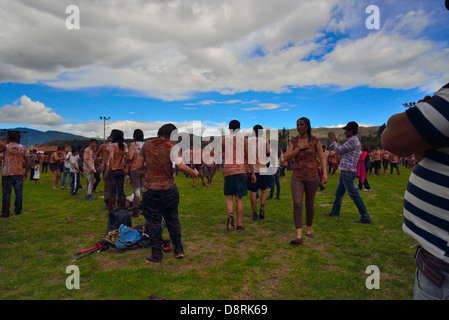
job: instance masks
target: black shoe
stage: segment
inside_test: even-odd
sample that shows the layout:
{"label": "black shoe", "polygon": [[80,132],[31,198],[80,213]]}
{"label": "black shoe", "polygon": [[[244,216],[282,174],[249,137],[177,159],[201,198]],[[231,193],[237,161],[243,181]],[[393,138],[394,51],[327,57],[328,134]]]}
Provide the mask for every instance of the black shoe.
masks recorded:
{"label": "black shoe", "polygon": [[161,263],[162,261],[162,259],[161,258],[157,258],[153,256],[149,256],[151,257],[146,257],[145,260],[146,262]]}
{"label": "black shoe", "polygon": [[339,215],[336,215],[331,212],[332,213],[324,213],[324,215],[332,217],[339,217]]}
{"label": "black shoe", "polygon": [[259,219],[262,220],[265,218],[265,212],[264,207],[261,207],[259,213]]}
{"label": "black shoe", "polygon": [[234,219],[232,214],[230,215],[229,215],[227,223],[227,230],[229,231],[233,231],[234,229]]}
{"label": "black shoe", "polygon": [[184,257],[184,253],[182,249],[180,250],[175,249],[174,254],[175,254],[175,258],[178,259],[182,259]]}
{"label": "black shoe", "polygon": [[245,227],[241,226],[237,226],[237,231],[240,232],[244,231],[245,229]]}
{"label": "black shoe", "polygon": [[300,245],[304,243],[302,242],[304,242],[302,238],[300,239],[298,239],[297,237],[291,241],[290,244],[295,245]]}
{"label": "black shoe", "polygon": [[253,212],[253,218],[252,219],[253,221],[257,221],[258,219],[258,217],[257,212]]}
{"label": "black shoe", "polygon": [[367,219],[360,219],[353,222],[355,223],[370,224],[372,223],[372,221]]}

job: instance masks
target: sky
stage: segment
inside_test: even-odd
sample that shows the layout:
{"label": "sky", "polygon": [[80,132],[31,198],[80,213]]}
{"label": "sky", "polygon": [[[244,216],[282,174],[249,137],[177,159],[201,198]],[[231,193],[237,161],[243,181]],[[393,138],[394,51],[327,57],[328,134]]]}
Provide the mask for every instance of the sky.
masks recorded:
{"label": "sky", "polygon": [[259,124],[269,129],[295,128],[297,118],[309,117],[312,127],[340,127],[352,120],[369,127],[385,124],[391,115],[405,111],[404,103],[415,102],[427,95],[431,95],[449,81],[449,13],[442,0],[379,1],[341,0],[12,0],[4,0],[0,8],[0,128],[26,127],[44,131],[53,130],[100,138],[114,129],[122,130],[130,140],[135,129],[142,129],[146,137],[154,137],[163,124],[171,122],[181,130],[191,131],[194,125],[201,124],[202,130],[226,128],[232,119],[240,120],[243,129]]}

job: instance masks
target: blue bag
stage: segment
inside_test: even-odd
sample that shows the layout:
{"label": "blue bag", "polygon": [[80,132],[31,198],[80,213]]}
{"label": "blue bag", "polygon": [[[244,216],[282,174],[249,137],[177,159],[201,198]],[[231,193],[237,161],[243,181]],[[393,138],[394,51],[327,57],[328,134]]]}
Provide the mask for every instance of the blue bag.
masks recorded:
{"label": "blue bag", "polygon": [[115,245],[116,245],[117,249],[125,250],[128,246],[131,246],[135,244],[139,241],[141,237],[140,233],[136,230],[128,227],[125,225],[121,224],[119,228],[120,232],[118,236],[118,238]]}

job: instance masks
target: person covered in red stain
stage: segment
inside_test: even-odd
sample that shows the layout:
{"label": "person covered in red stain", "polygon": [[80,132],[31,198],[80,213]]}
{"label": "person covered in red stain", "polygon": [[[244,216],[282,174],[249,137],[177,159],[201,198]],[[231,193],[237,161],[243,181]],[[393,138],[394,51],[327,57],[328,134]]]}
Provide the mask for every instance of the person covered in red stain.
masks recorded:
{"label": "person covered in red stain", "polygon": [[175,162],[177,169],[193,177],[198,177],[199,174],[197,170],[190,167],[183,163],[179,147],[175,142],[170,140],[171,135],[177,128],[173,124],[169,123],[162,126],[158,131],[157,138],[146,141],[141,150],[136,165],[137,169],[144,170],[144,182],[142,190],[143,194],[143,207],[142,212],[150,228],[151,247],[152,251],[151,256],[146,258],[146,262],[151,262],[158,263],[162,261],[162,230],[161,225],[163,216],[172,242],[174,247],[174,253],[176,258],[184,258],[184,253],[181,238],[181,226],[178,214],[179,194],[174,176],[173,161]]}
{"label": "person covered in red stain", "polygon": [[22,214],[23,192],[23,183],[25,179],[27,179],[30,169],[29,162],[29,153],[26,147],[20,144],[20,133],[11,130],[7,135],[7,143],[0,142],[0,153],[3,153],[2,188],[2,208],[1,217],[6,218],[10,216],[10,205],[12,189],[14,188],[15,196],[14,210],[16,215]]}

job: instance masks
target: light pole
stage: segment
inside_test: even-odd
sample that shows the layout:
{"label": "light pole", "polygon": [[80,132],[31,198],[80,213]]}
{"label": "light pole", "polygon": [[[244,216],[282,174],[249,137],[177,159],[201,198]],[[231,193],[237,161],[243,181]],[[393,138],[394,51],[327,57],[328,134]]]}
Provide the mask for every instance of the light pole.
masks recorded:
{"label": "light pole", "polygon": [[110,120],[112,118],[104,116],[100,116],[100,119],[104,121],[104,144],[105,142],[105,124],[106,120]]}
{"label": "light pole", "polygon": [[407,108],[409,108],[415,106],[416,103],[414,102],[411,102],[407,103],[403,103],[403,106]]}

